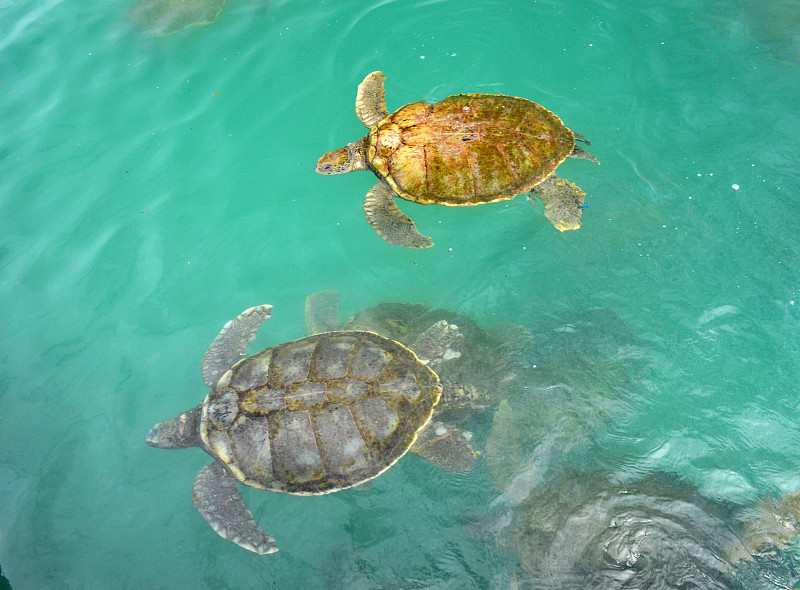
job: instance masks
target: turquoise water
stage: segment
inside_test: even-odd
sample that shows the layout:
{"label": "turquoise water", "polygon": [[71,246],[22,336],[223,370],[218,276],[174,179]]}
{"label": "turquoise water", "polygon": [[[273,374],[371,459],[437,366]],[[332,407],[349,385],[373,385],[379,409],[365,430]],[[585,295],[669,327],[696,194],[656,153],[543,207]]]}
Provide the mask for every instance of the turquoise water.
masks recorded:
{"label": "turquoise water", "polygon": [[[201,356],[224,322],[255,304],[276,306],[253,349],[304,336],[304,298],[323,288],[341,292],[342,318],[382,301],[422,302],[470,316],[481,325],[515,321],[534,336],[523,358],[529,371],[548,367],[558,378],[527,383],[528,402],[558,395],[559,425],[582,424],[582,431],[547,450],[550,473],[573,463],[624,478],[658,470],[675,473],[710,498],[742,504],[800,489],[800,205],[800,49],[796,2],[656,2],[645,8],[612,0],[340,2],[230,0],[214,24],[162,38],[147,34],[126,20],[127,1],[100,4],[40,1],[0,4],[0,372],[0,562],[13,588],[203,587],[504,588],[516,563],[510,543],[477,534],[467,523],[508,500],[482,456],[469,474],[447,474],[409,455],[370,486],[314,499],[242,490],[258,521],[279,541],[280,553],[261,557],[219,539],[191,506],[191,482],[208,459],[199,449],[167,453],[144,445],[149,427],[197,404],[206,393],[199,371]],[[375,180],[368,172],[326,178],[313,172],[317,157],[364,134],[353,108],[356,87],[366,74],[379,69],[386,73],[387,107],[464,92],[504,93],[537,100],[590,140],[602,166],[571,159],[558,169],[588,193],[582,230],[560,234],[523,198],[470,209],[400,205],[437,244],[427,251],[403,250],[379,240],[363,218],[362,199]],[[492,425],[492,409],[468,423],[483,450]],[[520,443],[531,453],[537,440]]]}

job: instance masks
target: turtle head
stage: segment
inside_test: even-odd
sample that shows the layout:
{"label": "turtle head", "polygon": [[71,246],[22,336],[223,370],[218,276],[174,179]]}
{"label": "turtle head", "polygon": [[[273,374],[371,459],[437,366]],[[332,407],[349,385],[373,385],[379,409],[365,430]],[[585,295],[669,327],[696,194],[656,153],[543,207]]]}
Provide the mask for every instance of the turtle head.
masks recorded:
{"label": "turtle head", "polygon": [[176,418],[158,424],[152,427],[145,441],[149,446],[166,449],[178,449],[196,446],[200,446],[199,428],[201,411],[199,406],[191,410],[182,413]]}
{"label": "turtle head", "polygon": [[358,141],[351,143],[346,146],[329,152],[323,155],[318,161],[315,168],[317,173],[329,175],[347,173],[356,170],[366,170],[366,155],[362,139]]}

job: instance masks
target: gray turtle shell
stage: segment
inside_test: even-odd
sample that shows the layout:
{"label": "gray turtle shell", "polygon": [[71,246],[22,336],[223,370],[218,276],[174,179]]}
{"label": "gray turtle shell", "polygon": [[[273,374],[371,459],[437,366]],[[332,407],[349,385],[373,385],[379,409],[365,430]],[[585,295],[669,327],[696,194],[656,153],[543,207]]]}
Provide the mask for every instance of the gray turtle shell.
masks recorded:
{"label": "gray turtle shell", "polygon": [[398,343],[373,333],[362,331],[338,331],[318,334],[266,349],[239,362],[224,374],[202,404],[200,435],[209,452],[227,465],[240,482],[253,487],[302,495],[323,494],[354,486],[375,477],[387,469],[406,453],[430,418],[442,392],[436,373],[420,361],[412,351]]}

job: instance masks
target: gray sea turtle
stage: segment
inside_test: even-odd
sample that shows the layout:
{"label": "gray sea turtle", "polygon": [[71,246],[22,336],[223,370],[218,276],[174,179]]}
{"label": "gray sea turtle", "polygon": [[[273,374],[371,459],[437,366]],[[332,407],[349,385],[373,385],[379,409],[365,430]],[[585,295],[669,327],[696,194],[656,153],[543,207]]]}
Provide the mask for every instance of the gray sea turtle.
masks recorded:
{"label": "gray sea turtle", "polygon": [[800,529],[800,492],[786,494],[777,498],[769,497],[762,498],[750,511],[742,526],[741,543],[737,543],[727,552],[731,558],[747,559],[765,552],[787,547],[795,543]]}
{"label": "gray sea turtle", "polygon": [[[800,577],[800,560],[780,548],[787,537],[775,528],[761,537],[757,552],[750,553],[752,522],[741,525],[742,506],[705,496],[696,486],[672,473],[653,472],[633,478],[614,479],[598,472],[583,473],[567,469],[538,489],[516,510],[508,534],[500,537],[500,541],[511,541],[521,567],[512,587],[530,590],[582,590],[586,588],[661,590],[772,590],[796,588]],[[787,512],[784,506],[769,507],[772,514]]]}
{"label": "gray sea turtle", "polygon": [[181,31],[191,26],[202,26],[211,24],[215,21],[225,4],[226,0],[139,0],[128,10],[128,15],[132,22],[144,30],[161,37],[170,35]]}
{"label": "gray sea turtle", "polygon": [[11,590],[11,586],[7,578],[3,575],[2,569],[0,566],[0,590]]}
{"label": "gray sea turtle", "polygon": [[595,439],[630,410],[629,400],[641,390],[642,369],[649,352],[633,330],[614,313],[606,310],[592,310],[583,312],[570,312],[567,317],[558,317],[538,323],[531,332],[531,342],[524,354],[525,369],[520,378],[524,385],[524,394],[501,401],[496,408],[491,429],[486,439],[484,458],[505,503],[516,505],[523,501],[535,487],[563,469],[564,462],[593,457]]}
{"label": "gray sea turtle", "polygon": [[531,190],[545,204],[545,214],[560,231],[579,228],[585,193],[577,186],[556,176],[553,171],[568,157],[587,159],[599,163],[596,158],[576,145],[576,140],[589,144],[587,139],[567,128],[557,116],[538,104],[523,98],[488,94],[466,94],[450,96],[435,104],[417,102],[405,105],[390,115],[386,109],[383,73],[377,71],[368,75],[359,86],[356,101],[356,114],[369,131],[365,137],[321,156],[315,170],[322,174],[341,174],[356,170],[371,170],[380,179],[366,195],[364,209],[368,222],[383,239],[393,244],[414,248],[431,247],[433,243],[430,238],[419,233],[414,224],[395,204],[394,196],[418,203],[454,206],[475,205],[508,199]]}
{"label": "gray sea turtle", "polygon": [[631,481],[615,482],[600,473],[585,474],[566,470],[537,490],[516,510],[510,530],[510,539],[522,568],[513,587],[531,590],[583,590],[587,588],[621,589],[745,590],[736,578],[733,565],[722,557],[724,546],[738,541],[733,506],[703,497],[695,487],[671,474],[654,473]]}
{"label": "gray sea turtle", "polygon": [[152,447],[174,449],[198,446],[215,460],[200,471],[193,486],[193,504],[219,535],[259,554],[277,552],[275,541],[258,526],[235,484],[299,495],[321,495],[352,487],[377,477],[401,458],[418,441],[428,445],[436,436],[435,427],[429,426],[434,407],[440,399],[441,387],[437,374],[428,366],[458,354],[452,347],[461,339],[456,326],[439,321],[417,339],[413,351],[389,339],[366,331],[338,331],[321,333],[267,349],[242,359],[262,323],[270,316],[272,306],[264,305],[247,310],[225,325],[202,359],[202,376],[211,391],[198,406],[152,428],[145,441]]}

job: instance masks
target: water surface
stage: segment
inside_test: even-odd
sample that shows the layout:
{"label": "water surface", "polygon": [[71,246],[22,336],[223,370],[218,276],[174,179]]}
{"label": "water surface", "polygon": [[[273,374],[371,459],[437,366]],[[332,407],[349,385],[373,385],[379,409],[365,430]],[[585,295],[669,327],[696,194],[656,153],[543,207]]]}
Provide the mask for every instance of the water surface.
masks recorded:
{"label": "water surface", "polygon": [[[162,38],[149,34],[127,20],[128,0],[95,5],[41,0],[0,5],[0,300],[4,329],[0,337],[0,563],[13,588],[212,587],[504,588],[516,566],[512,546],[476,535],[465,520],[505,501],[482,457],[470,474],[449,475],[409,455],[370,487],[313,499],[243,490],[258,520],[278,541],[281,552],[262,558],[219,539],[191,506],[191,481],[209,458],[197,449],[167,453],[143,445],[149,427],[197,404],[206,393],[199,371],[201,356],[224,322],[255,304],[276,306],[253,349],[304,336],[303,298],[322,288],[342,292],[342,318],[381,301],[421,302],[463,313],[484,326],[511,320],[535,335],[525,357],[528,369],[547,368],[554,382],[532,378],[526,389],[532,397],[552,391],[580,429],[581,443],[547,448],[550,474],[571,465],[624,478],[657,471],[675,473],[710,499],[743,504],[800,489],[798,374],[800,370],[800,149],[797,3],[724,0],[657,2],[641,8],[614,1],[506,1],[329,2],[229,0],[215,23]],[[401,250],[375,237],[360,207],[375,178],[367,172],[328,178],[313,173],[317,157],[364,134],[353,108],[357,85],[368,72],[385,72],[388,108],[463,92],[504,93],[537,100],[590,140],[602,166],[570,159],[558,171],[588,192],[582,230],[561,234],[523,198],[471,209],[399,204],[437,245],[427,251]],[[492,411],[470,423],[482,448],[492,422]]]}

